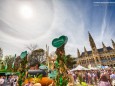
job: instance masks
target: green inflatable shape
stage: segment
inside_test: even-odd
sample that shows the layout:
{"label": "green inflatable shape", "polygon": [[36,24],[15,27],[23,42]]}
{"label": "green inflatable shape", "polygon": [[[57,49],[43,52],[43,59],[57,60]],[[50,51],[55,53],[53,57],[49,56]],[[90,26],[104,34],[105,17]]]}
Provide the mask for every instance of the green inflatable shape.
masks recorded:
{"label": "green inflatable shape", "polygon": [[22,52],[20,56],[22,60],[25,56],[26,58],[27,52],[28,51],[23,51],[25,52]]}
{"label": "green inflatable shape", "polygon": [[62,45],[67,43],[68,39],[68,37],[66,36],[60,36],[59,38],[55,38],[52,42],[52,45],[57,48],[61,47]]}

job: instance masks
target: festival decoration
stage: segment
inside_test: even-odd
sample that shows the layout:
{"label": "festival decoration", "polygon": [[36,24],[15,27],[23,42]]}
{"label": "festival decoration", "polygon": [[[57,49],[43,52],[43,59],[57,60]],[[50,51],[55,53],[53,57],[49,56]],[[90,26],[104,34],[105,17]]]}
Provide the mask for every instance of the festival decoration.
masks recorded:
{"label": "festival decoration", "polygon": [[42,65],[38,68],[41,69],[48,69],[48,67],[44,65]]}
{"label": "festival decoration", "polygon": [[12,64],[12,68],[14,68],[14,61]]}
{"label": "festival decoration", "polygon": [[25,52],[22,52],[20,56],[22,60],[25,56],[26,58],[27,52],[28,51],[23,51]]}
{"label": "festival decoration", "polygon": [[16,60],[16,54],[15,54],[13,63],[12,64],[12,68],[14,68],[15,58]]}
{"label": "festival decoration", "polygon": [[47,86],[53,82],[53,80],[47,77],[43,77],[40,75],[37,77],[36,75],[34,78],[30,76],[29,77],[25,79],[24,84],[28,84],[30,82],[35,83],[39,83],[44,86]]}
{"label": "festival decoration", "polygon": [[6,61],[5,70],[7,70],[8,66],[7,67],[7,63]]}
{"label": "festival decoration", "polygon": [[65,50],[64,49],[66,42],[67,44],[68,38],[67,36],[60,36],[59,38],[55,38],[52,42],[52,45],[57,48],[56,50],[57,58],[55,63],[55,67],[57,68],[55,68],[57,72],[57,76],[56,76],[55,80],[56,84],[55,82],[56,86],[66,86],[68,82],[67,71],[66,63],[67,59],[65,55]]}
{"label": "festival decoration", "polygon": [[19,77],[19,81],[18,79],[19,86],[22,86],[22,84],[25,80],[26,79],[26,75],[27,67],[26,69],[27,59],[27,51],[23,51],[25,52],[22,52],[20,56],[22,60],[21,61],[19,69],[20,74]]}
{"label": "festival decoration", "polygon": [[48,73],[48,77],[54,79],[56,78],[57,74],[58,74],[56,70],[52,71],[50,72],[52,73]]}
{"label": "festival decoration", "polygon": [[64,43],[65,45],[68,40],[67,36],[60,36],[59,38],[55,38],[52,42],[52,45],[57,48],[61,47]]}

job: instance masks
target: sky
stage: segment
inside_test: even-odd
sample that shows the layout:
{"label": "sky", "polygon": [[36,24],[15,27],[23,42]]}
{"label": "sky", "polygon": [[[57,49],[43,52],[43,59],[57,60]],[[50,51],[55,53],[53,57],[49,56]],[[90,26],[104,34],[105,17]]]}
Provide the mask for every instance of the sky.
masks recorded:
{"label": "sky", "polygon": [[6,55],[16,55],[14,54],[20,55],[22,51],[28,50],[26,46],[28,46],[31,44],[37,44],[38,48],[42,48],[45,49],[47,43],[48,47],[49,45],[50,52],[52,52],[56,50],[56,48],[52,46],[52,41],[54,38],[58,38],[59,36],[64,35],[68,37],[68,41],[65,47],[66,54],[70,54],[75,57],[77,57],[77,47],[81,52],[85,51],[83,50],[85,45],[87,50],[91,50],[88,37],[88,31],[90,32],[96,44],[97,48],[102,48],[102,43],[103,41],[106,46],[110,46],[112,47],[111,39],[115,40],[115,2],[112,0],[0,0],[0,46],[3,50],[4,57]]}

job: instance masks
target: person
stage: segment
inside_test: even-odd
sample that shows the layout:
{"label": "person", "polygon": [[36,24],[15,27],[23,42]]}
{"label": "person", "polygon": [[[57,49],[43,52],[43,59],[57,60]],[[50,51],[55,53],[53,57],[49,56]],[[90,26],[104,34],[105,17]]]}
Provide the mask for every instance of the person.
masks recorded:
{"label": "person", "polygon": [[18,77],[14,76],[14,81],[13,86],[17,86],[17,78]]}
{"label": "person", "polygon": [[100,80],[98,86],[111,86],[111,85],[108,79],[106,74],[104,73],[105,74],[101,75]]}
{"label": "person", "polygon": [[113,86],[115,86],[115,72],[114,70],[110,76],[111,81],[112,85]]}
{"label": "person", "polygon": [[14,86],[14,76],[11,76],[10,82],[11,84],[11,86]]}
{"label": "person", "polygon": [[82,72],[79,71],[78,76],[78,77],[80,84],[81,84],[83,80],[82,77]]}
{"label": "person", "polygon": [[88,72],[86,70],[85,75],[85,80],[87,84],[88,82]]}
{"label": "person", "polygon": [[97,77],[99,81],[100,78],[100,71],[97,71]]}
{"label": "person", "polygon": [[35,64],[34,69],[36,70],[40,70],[42,73],[43,77],[46,77],[47,75],[44,69],[40,69],[39,66],[40,68],[40,61],[39,63],[36,59],[35,61]]}
{"label": "person", "polygon": [[91,84],[91,74],[92,73],[88,72],[88,84]]}
{"label": "person", "polygon": [[36,71],[37,69],[38,71],[40,64],[37,60],[34,67]]}
{"label": "person", "polygon": [[4,83],[3,86],[6,86],[7,82],[7,77],[5,76],[2,78],[4,79]]}
{"label": "person", "polygon": [[3,86],[4,82],[4,80],[2,76],[0,78],[0,86]]}

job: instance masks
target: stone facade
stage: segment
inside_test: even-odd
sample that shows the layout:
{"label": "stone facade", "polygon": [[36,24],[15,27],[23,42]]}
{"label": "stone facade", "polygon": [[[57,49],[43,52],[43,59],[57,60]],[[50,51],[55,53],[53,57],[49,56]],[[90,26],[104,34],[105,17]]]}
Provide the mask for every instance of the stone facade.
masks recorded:
{"label": "stone facade", "polygon": [[77,61],[77,65],[81,65],[87,67],[90,63],[93,67],[94,66],[100,65],[107,66],[115,67],[115,44],[113,40],[111,40],[112,42],[113,48],[109,47],[111,46],[106,47],[102,41],[102,44],[103,48],[101,48],[97,49],[96,46],[96,45],[90,33],[89,34],[89,39],[90,45],[92,50],[91,51],[87,51],[85,47],[84,48],[84,53],[83,51],[80,55],[79,49],[77,49],[77,53],[78,57]]}

